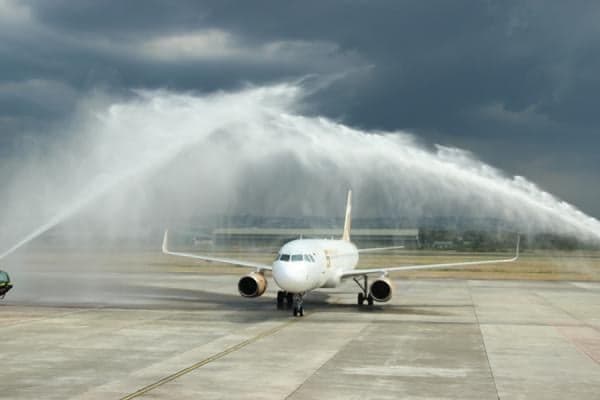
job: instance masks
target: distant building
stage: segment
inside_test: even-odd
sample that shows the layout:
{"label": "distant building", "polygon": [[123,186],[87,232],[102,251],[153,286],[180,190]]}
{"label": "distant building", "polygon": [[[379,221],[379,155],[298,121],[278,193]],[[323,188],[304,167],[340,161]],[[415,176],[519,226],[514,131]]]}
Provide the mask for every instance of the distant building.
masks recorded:
{"label": "distant building", "polygon": [[442,250],[446,249],[454,249],[455,247],[455,245],[453,241],[434,241],[432,244],[432,248],[434,249],[438,249]]}

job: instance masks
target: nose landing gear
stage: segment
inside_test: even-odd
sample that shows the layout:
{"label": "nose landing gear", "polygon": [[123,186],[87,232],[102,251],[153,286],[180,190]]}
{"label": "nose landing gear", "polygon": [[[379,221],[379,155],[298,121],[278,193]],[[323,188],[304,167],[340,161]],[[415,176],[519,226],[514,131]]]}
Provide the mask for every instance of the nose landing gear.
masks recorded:
{"label": "nose landing gear", "polygon": [[303,294],[301,293],[295,293],[293,296],[293,314],[295,317],[298,316],[302,317],[304,315],[303,306]]}
{"label": "nose landing gear", "polygon": [[293,307],[293,316],[304,316],[303,305],[303,299],[304,293],[292,293],[284,291],[277,291],[277,309],[283,309],[285,304],[288,309]]}

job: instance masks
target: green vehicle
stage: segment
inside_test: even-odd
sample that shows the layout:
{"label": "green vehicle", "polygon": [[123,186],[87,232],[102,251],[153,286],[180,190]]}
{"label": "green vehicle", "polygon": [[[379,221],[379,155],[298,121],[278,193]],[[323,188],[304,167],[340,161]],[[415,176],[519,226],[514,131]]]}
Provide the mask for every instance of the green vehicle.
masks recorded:
{"label": "green vehicle", "polygon": [[14,286],[11,284],[9,275],[5,272],[0,270],[0,299],[4,298],[5,294]]}

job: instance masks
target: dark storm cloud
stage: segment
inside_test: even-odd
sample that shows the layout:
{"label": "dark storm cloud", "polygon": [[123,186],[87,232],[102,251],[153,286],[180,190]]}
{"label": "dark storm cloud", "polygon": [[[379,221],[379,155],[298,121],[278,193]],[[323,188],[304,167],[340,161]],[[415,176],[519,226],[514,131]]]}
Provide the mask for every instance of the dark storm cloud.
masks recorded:
{"label": "dark storm cloud", "polygon": [[[0,125],[4,139],[46,121],[60,120],[71,111],[79,97],[96,88],[123,93],[138,87],[165,87],[189,90],[210,90],[235,87],[247,81],[259,83],[314,73],[329,74],[344,72],[348,75],[312,97],[313,111],[337,118],[353,125],[374,129],[407,129],[417,133],[427,142],[464,147],[511,173],[520,173],[597,216],[597,192],[586,188],[600,166],[597,154],[600,113],[596,112],[600,90],[600,24],[600,3],[592,2],[356,1],[252,1],[172,1],[44,1],[20,3],[0,0],[0,36]],[[43,87],[58,89],[56,97]]]}

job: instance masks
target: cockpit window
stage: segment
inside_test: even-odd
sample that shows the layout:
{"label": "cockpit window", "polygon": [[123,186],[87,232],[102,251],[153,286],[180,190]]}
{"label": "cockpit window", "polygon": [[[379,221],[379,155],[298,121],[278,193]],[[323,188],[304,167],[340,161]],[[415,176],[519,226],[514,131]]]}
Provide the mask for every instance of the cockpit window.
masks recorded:
{"label": "cockpit window", "polygon": [[296,254],[291,256],[291,261],[294,262],[301,261],[303,260],[303,256],[300,254]]}
{"label": "cockpit window", "polygon": [[290,255],[288,254],[281,254],[279,260],[282,261],[289,261],[290,259]]}
{"label": "cockpit window", "polygon": [[308,255],[303,255],[304,259],[304,261],[306,261],[311,262],[311,261]]}
{"label": "cockpit window", "polygon": [[312,263],[313,261],[313,263],[317,261],[315,259],[312,255],[308,255],[308,256]]}

